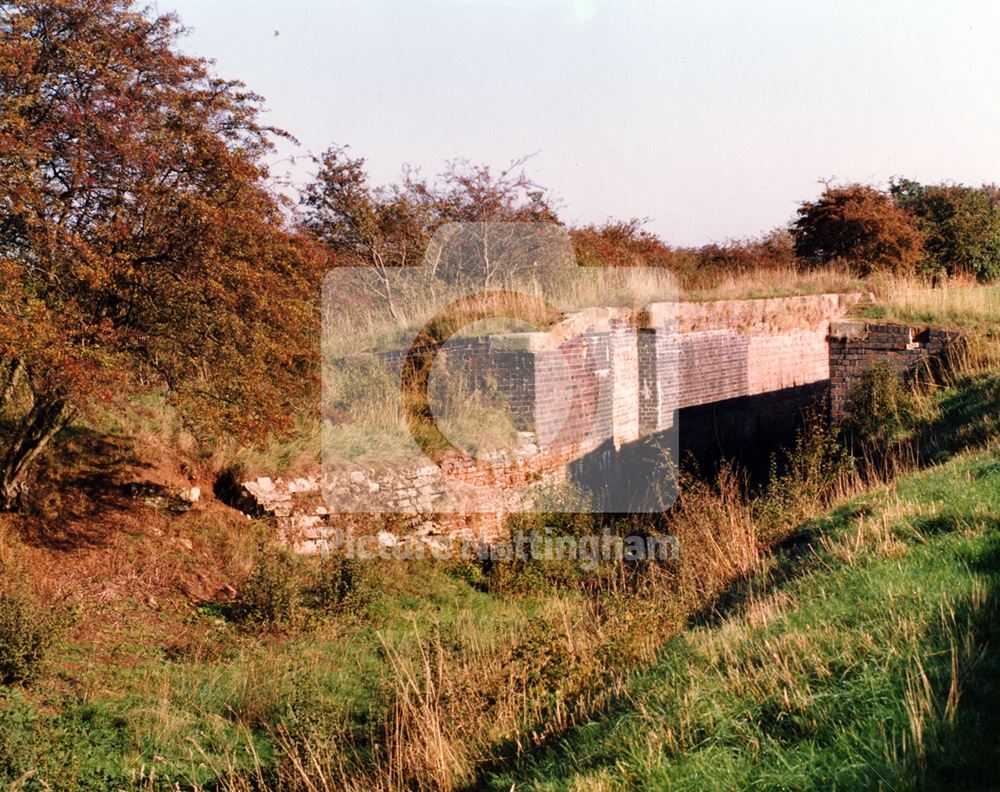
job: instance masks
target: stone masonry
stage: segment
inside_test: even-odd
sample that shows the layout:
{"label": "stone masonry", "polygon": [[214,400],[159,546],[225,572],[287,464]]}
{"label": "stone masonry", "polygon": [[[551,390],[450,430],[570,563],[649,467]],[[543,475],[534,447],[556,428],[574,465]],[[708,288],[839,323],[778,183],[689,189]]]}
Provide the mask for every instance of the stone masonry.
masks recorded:
{"label": "stone masonry", "polygon": [[[461,455],[383,471],[364,468],[285,481],[262,478],[244,483],[244,511],[275,516],[285,540],[302,553],[319,551],[330,528],[352,521],[348,506],[354,493],[360,503],[383,503],[386,523],[396,533],[489,533],[502,527],[503,515],[530,501],[532,488],[560,481],[573,461],[605,447],[613,454],[629,444],[673,428],[681,409],[831,381],[831,370],[857,354],[851,338],[841,359],[832,352],[840,336],[830,330],[864,297],[859,294],[829,294],[786,298],[698,303],[657,303],[638,311],[599,307],[572,314],[548,331],[458,339],[447,347],[449,365],[458,364],[474,377],[489,375],[503,394],[523,440],[518,448],[476,460]],[[335,493],[340,514],[329,514],[330,495]]]}

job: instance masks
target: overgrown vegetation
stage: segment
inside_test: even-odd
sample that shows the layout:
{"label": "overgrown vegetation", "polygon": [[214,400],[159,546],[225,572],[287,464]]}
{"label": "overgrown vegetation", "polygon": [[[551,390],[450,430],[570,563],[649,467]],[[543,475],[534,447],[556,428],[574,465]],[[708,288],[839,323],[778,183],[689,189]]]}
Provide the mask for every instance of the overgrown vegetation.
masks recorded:
{"label": "overgrown vegetation", "polygon": [[924,185],[912,180],[899,179],[892,182],[888,191],[862,184],[828,185],[817,201],[803,203],[798,212],[799,217],[792,227],[796,254],[807,264],[843,262],[861,276],[884,272],[906,275],[917,272],[937,282],[944,278],[965,276],[988,284],[1000,277],[1000,190],[994,185],[984,185],[978,188],[952,184]]}
{"label": "overgrown vegetation", "polygon": [[56,624],[52,616],[41,607],[25,584],[12,577],[9,570],[0,565],[0,685],[30,684],[38,677],[55,636]]}
{"label": "overgrown vegetation", "polygon": [[[525,159],[501,170],[458,161],[429,181],[408,170],[396,184],[372,185],[361,159],[334,145],[320,159],[297,216],[271,186],[265,159],[280,132],[260,123],[261,99],[178,49],[178,23],[123,0],[15,0],[0,7],[0,512],[0,544],[0,785],[14,789],[443,790],[466,788],[888,788],[990,783],[996,766],[1000,435],[1000,289],[981,286],[1000,277],[1000,193],[991,185],[830,185],[788,225],[757,238],[691,249],[670,246],[635,219],[573,228],[562,227],[556,200],[526,174]],[[572,266],[569,277],[525,290],[570,308],[671,299],[717,299],[860,290],[877,294],[868,317],[962,325],[968,332],[949,364],[902,383],[889,368],[874,367],[859,378],[842,432],[812,420],[760,490],[732,463],[710,481],[688,475],[676,509],[654,517],[539,515],[512,520],[511,531],[538,529],[558,537],[675,535],[678,558],[586,566],[571,560],[362,561],[295,558],[218,504],[169,516],[156,511],[163,494],[135,495],[118,472],[163,466],[171,488],[189,491],[200,473],[294,470],[316,462],[320,418],[311,404],[318,372],[321,267],[359,266],[361,274],[340,294],[349,310],[326,318],[328,334],[349,355],[361,327],[386,349],[468,286],[455,262],[478,261],[476,288],[503,288],[497,254],[510,242]],[[351,401],[407,430],[379,393],[398,386],[382,369],[332,379],[328,422],[353,458],[370,432],[343,412]],[[490,405],[461,388],[436,394],[457,411],[449,428],[498,447],[518,437]],[[431,241],[446,223],[546,223],[530,239],[459,238],[452,262]],[[42,459],[52,500],[25,496]],[[433,278],[416,271],[430,247]],[[64,610],[81,622],[62,636]]]}
{"label": "overgrown vegetation", "polygon": [[359,560],[332,553],[321,561],[308,592],[314,606],[323,611],[334,613],[357,613],[372,603],[379,596],[379,586],[374,566]]}
{"label": "overgrown vegetation", "polygon": [[986,334],[995,333],[1000,321],[1000,286],[978,287],[960,280],[943,288],[931,289],[926,284],[911,279],[889,278],[880,278],[869,284],[878,299],[874,304],[863,309],[868,318],[971,330]]}
{"label": "overgrown vegetation", "polygon": [[916,399],[909,384],[903,381],[897,370],[887,363],[882,362],[869,365],[859,373],[851,386],[848,396],[847,415],[843,428],[864,443],[888,444],[911,426],[916,410]]}
{"label": "overgrown vegetation", "polygon": [[[86,672],[87,704],[60,690],[55,676],[38,679],[35,688],[54,708],[39,710],[34,694],[8,695],[1,710],[16,729],[2,746],[6,780],[33,769],[37,776],[82,789],[145,782],[196,786],[389,789],[531,786],[555,785],[556,766],[600,780],[601,730],[638,701],[676,703],[655,713],[665,748],[647,756],[630,737],[612,737],[638,788],[669,772],[694,782],[722,759],[694,735],[708,729],[720,749],[743,743],[745,750],[718,771],[731,785],[757,767],[789,766],[781,783],[829,775],[863,787],[864,769],[842,761],[840,722],[862,732],[867,757],[888,778],[934,777],[954,743],[950,726],[985,717],[968,685],[948,699],[951,628],[962,681],[982,668],[975,648],[989,638],[979,626],[937,621],[936,611],[903,594],[883,607],[886,562],[917,565],[894,572],[904,593],[909,576],[940,575],[922,594],[964,613],[967,563],[954,564],[934,543],[978,543],[998,511],[982,494],[995,486],[995,415],[1000,388],[996,370],[985,365],[914,394],[921,404],[901,441],[934,435],[942,439],[924,454],[943,461],[970,445],[994,444],[979,456],[962,457],[933,477],[902,484],[900,501],[872,475],[859,477],[830,433],[815,424],[761,494],[750,493],[738,471],[726,468],[713,484],[691,479],[669,526],[621,521],[615,532],[669,530],[680,540],[680,558],[663,564],[617,564],[589,572],[572,563],[362,562],[340,557],[314,563],[260,547],[238,599],[249,631],[218,621],[211,607],[191,615],[201,637],[167,656],[138,644],[131,660]],[[565,535],[595,530],[590,517],[566,517],[549,524]],[[702,668],[703,656],[725,658],[723,677]],[[82,648],[52,657],[53,668],[68,668]],[[912,661],[883,662],[873,647],[896,654],[896,646]],[[878,710],[850,697],[880,689]],[[763,660],[774,649],[786,660],[772,672]],[[689,692],[700,678],[707,687],[697,699]],[[951,481],[962,482],[962,500],[952,497]],[[806,739],[820,748],[793,755]],[[827,688],[847,673],[850,685]],[[974,619],[989,619],[985,601]],[[132,723],[125,739],[119,723]]]}
{"label": "overgrown vegetation", "polygon": [[228,609],[233,619],[246,625],[252,629],[273,629],[292,628],[299,624],[301,617],[301,599],[298,569],[287,551],[273,547],[262,537],[259,542],[258,551],[252,570],[241,587],[238,596]]}

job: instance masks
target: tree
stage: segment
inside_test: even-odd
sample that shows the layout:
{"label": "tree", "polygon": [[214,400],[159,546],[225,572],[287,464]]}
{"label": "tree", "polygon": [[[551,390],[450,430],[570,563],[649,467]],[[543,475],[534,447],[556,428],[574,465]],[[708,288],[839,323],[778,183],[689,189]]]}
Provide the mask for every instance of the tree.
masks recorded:
{"label": "tree", "polygon": [[[531,179],[522,169],[528,157],[521,157],[496,173],[488,165],[477,165],[464,160],[452,161],[440,176],[434,190],[435,203],[441,222],[462,223],[461,232],[447,240],[436,239],[448,247],[443,277],[466,279],[473,276],[467,287],[489,290],[503,285],[503,281],[518,277],[524,271],[534,268],[538,262],[559,255],[565,235],[554,227],[562,225],[547,191]],[[440,243],[433,254],[439,259],[442,254]]]}
{"label": "tree", "polygon": [[511,162],[507,167],[496,173],[487,165],[474,164],[466,160],[453,160],[438,178],[438,184],[434,189],[435,203],[443,221],[457,222],[528,223],[560,223],[554,203],[546,189],[531,179],[522,169],[529,157],[522,157]]}
{"label": "tree", "polygon": [[913,180],[902,179],[892,182],[891,191],[898,204],[913,217],[926,237],[924,245],[926,256],[922,268],[936,275],[943,274],[950,276],[960,273],[971,275],[984,282],[1000,279],[1000,198],[997,187],[993,185],[973,188],[962,185],[923,185]]}
{"label": "tree", "polygon": [[434,198],[425,184],[409,171],[404,171],[404,182],[383,187],[369,186],[364,159],[349,157],[347,146],[332,146],[317,161],[319,168],[315,179],[307,186],[301,201],[306,208],[305,226],[309,233],[332,253],[337,264],[368,267],[372,276],[369,281],[372,292],[385,303],[391,318],[398,319],[394,287],[399,268],[419,265],[422,261],[432,230],[439,221]]}
{"label": "tree", "polygon": [[135,9],[133,0],[18,0],[0,3],[0,405],[8,417],[0,427],[0,508],[15,505],[33,460],[56,432],[83,409],[143,390],[164,388],[193,426],[244,433],[262,431],[285,418],[291,402],[316,375],[317,361],[312,348],[317,310],[313,293],[320,261],[308,242],[285,229],[280,203],[266,186],[267,170],[262,161],[278,131],[259,124],[260,99],[238,83],[212,76],[205,61],[180,54],[175,45],[181,31],[172,15],[151,17]]}
{"label": "tree", "polygon": [[673,268],[676,264],[677,252],[655,235],[643,227],[647,221],[643,219],[633,218],[626,221],[610,220],[600,226],[588,225],[574,229],[571,233],[578,262],[581,266],[650,267]]}
{"label": "tree", "polygon": [[521,170],[525,159],[516,160],[500,172],[462,160],[453,161],[430,183],[413,171],[405,168],[400,182],[382,186],[370,185],[363,158],[351,158],[346,147],[334,145],[317,160],[319,168],[313,181],[307,186],[301,202],[305,209],[304,228],[331,253],[334,264],[366,267],[371,277],[367,279],[371,293],[384,303],[393,319],[400,319],[396,292],[403,275],[401,269],[426,263],[425,255],[430,255],[430,277],[445,275],[435,267],[442,250],[429,248],[435,231],[449,222],[480,226],[478,234],[464,234],[460,243],[471,249],[461,251],[477,263],[468,268],[481,273],[484,287],[501,271],[510,272],[509,262],[497,259],[490,250],[525,249],[508,235],[516,232],[496,225],[514,223],[559,224],[558,217],[545,189],[536,184]]}
{"label": "tree", "polygon": [[859,183],[840,187],[827,186],[817,202],[804,202],[798,210],[798,220],[791,226],[796,254],[807,262],[816,263],[845,262],[861,276],[882,270],[904,273],[913,271],[923,256],[923,236],[913,219],[885,192]]}

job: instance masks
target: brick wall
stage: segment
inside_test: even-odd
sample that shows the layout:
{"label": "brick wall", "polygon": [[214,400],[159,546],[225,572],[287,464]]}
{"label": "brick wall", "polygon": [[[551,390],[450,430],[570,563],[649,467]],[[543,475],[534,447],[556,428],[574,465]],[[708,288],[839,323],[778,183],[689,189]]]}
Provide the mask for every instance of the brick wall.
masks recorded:
{"label": "brick wall", "polygon": [[836,420],[844,417],[851,387],[859,373],[877,363],[888,364],[904,377],[942,357],[961,336],[956,332],[932,328],[917,328],[903,324],[857,321],[839,321],[831,324],[829,339],[831,415]]}
{"label": "brick wall", "polygon": [[[397,513],[402,531],[436,523],[439,531],[462,532],[485,526],[494,531],[502,524],[502,515],[529,501],[532,489],[565,479],[570,463],[589,457],[605,460],[641,439],[676,429],[679,412],[715,404],[758,405],[753,398],[772,393],[812,394],[829,383],[832,366],[849,367],[858,359],[856,349],[848,343],[839,358],[828,343],[831,325],[861,299],[861,295],[819,295],[790,298],[702,303],[661,303],[636,311],[612,308],[592,309],[571,315],[547,333],[519,333],[450,340],[443,350],[448,371],[463,370],[474,382],[488,377],[497,384],[523,437],[520,447],[476,460],[462,455],[447,456],[435,465],[327,472],[321,487],[337,494],[343,512],[355,493],[360,505],[377,500],[385,511]],[[278,500],[290,543],[307,542],[306,548],[317,548],[326,527],[350,517],[328,514],[323,504],[303,501],[300,509]],[[903,339],[888,332],[871,334],[871,350],[881,343],[895,350]],[[769,401],[772,410],[792,409],[797,400]],[[714,412],[689,412],[706,428]],[[725,420],[750,425],[736,408]],[[398,366],[404,351],[386,353],[386,361]]]}

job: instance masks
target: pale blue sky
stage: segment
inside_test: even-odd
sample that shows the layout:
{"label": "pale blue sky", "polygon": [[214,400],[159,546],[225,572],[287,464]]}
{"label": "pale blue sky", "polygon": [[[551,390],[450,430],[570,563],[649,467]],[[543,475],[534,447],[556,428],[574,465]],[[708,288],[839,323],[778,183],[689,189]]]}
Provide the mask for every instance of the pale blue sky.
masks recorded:
{"label": "pale blue sky", "polygon": [[[241,79],[267,99],[268,121],[294,133],[302,143],[299,153],[320,152],[332,143],[350,144],[354,153],[366,157],[374,181],[394,180],[404,162],[430,175],[456,156],[498,165],[536,151],[527,171],[564,200],[563,217],[571,222],[601,221],[609,217],[651,217],[650,227],[674,245],[757,235],[790,220],[799,201],[817,195],[820,177],[880,183],[897,174],[928,181],[1000,182],[1000,3],[988,2],[858,1],[662,2],[567,0],[156,0],[159,10],[174,9],[192,30],[184,49],[216,59],[219,74]],[[301,182],[309,167],[299,161],[291,175]]]}

